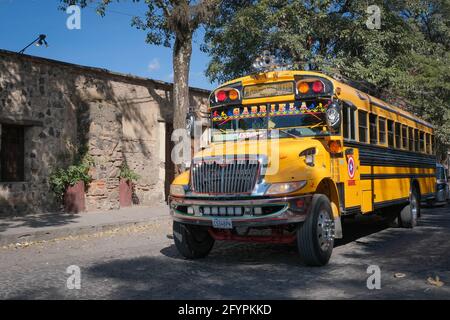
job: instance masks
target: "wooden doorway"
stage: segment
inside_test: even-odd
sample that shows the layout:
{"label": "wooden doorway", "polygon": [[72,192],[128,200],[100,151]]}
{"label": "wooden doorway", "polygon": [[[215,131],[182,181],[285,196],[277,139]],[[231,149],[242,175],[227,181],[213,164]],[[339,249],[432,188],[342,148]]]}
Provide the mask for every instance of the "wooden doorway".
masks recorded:
{"label": "wooden doorway", "polygon": [[1,172],[0,181],[7,182],[25,181],[24,172],[24,132],[25,130],[23,126],[7,125],[1,125],[1,147],[0,152]]}

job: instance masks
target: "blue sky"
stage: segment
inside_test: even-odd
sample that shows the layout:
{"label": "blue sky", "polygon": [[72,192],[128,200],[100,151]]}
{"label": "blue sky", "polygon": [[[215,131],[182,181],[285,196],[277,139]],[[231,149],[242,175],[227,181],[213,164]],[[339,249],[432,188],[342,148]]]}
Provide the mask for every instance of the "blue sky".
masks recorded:
{"label": "blue sky", "polygon": [[[27,54],[83,65],[104,68],[114,71],[167,81],[172,81],[173,77],[172,66],[172,50],[168,48],[149,45],[145,43],[146,32],[135,29],[130,25],[131,15],[144,16],[145,10],[145,4],[134,4],[129,0],[123,0],[119,3],[112,4],[103,19],[95,11],[95,7],[83,9],[81,16],[81,30],[69,30],[66,26],[66,20],[70,16],[63,11],[58,10],[59,0],[0,0],[0,48],[13,51],[19,51],[40,34],[46,34],[49,48],[32,46],[26,50]],[[194,38],[191,66],[190,85],[211,90],[216,84],[211,84],[204,74],[209,57],[198,49],[203,39],[203,32],[198,30]]]}

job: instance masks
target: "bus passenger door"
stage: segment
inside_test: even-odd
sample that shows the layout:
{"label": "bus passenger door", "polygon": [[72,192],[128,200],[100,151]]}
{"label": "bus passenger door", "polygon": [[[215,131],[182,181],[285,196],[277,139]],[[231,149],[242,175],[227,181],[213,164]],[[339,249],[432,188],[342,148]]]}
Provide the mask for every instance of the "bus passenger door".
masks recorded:
{"label": "bus passenger door", "polygon": [[359,154],[359,150],[355,148],[344,148],[344,155],[340,162],[341,182],[341,188],[344,188],[345,211],[347,214],[356,213],[361,211],[361,192],[360,171]]}

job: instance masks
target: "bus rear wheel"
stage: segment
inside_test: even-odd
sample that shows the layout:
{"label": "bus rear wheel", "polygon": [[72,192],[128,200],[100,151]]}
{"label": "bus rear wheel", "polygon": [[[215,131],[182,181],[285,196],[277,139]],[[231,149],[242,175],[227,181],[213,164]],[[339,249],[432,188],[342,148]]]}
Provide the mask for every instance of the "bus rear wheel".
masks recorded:
{"label": "bus rear wheel", "polygon": [[401,226],[404,228],[414,228],[417,224],[417,220],[420,215],[420,197],[417,188],[413,188],[410,195],[410,203],[401,210],[400,215]]}
{"label": "bus rear wheel", "polygon": [[210,252],[214,244],[214,240],[209,233],[207,227],[184,224],[174,221],[173,224],[173,231],[174,241],[176,246],[178,250],[185,258],[190,259],[194,259],[206,257]]}
{"label": "bus rear wheel", "polygon": [[297,230],[297,243],[299,254],[303,262],[309,266],[322,266],[327,264],[331,256],[334,244],[334,223],[330,201],[325,195],[317,194],[313,196],[310,213],[305,221],[301,224]]}

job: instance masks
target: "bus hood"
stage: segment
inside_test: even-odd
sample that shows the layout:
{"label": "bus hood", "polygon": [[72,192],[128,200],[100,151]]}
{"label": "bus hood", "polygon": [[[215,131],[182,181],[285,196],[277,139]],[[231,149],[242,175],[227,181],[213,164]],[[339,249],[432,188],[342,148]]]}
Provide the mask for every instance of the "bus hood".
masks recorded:
{"label": "bus hood", "polygon": [[[325,158],[328,153],[320,139],[314,138],[285,138],[283,139],[261,140],[231,141],[224,143],[213,143],[208,148],[201,151],[195,155],[194,162],[202,161],[202,159],[215,158],[222,159],[224,158],[233,159],[233,157],[252,156],[262,156],[267,165],[265,177],[265,181],[269,183],[309,180],[314,178],[314,171],[317,175],[317,168],[326,169],[326,163]],[[308,149],[315,149],[314,166],[307,165],[305,161],[305,157],[299,154]]]}

